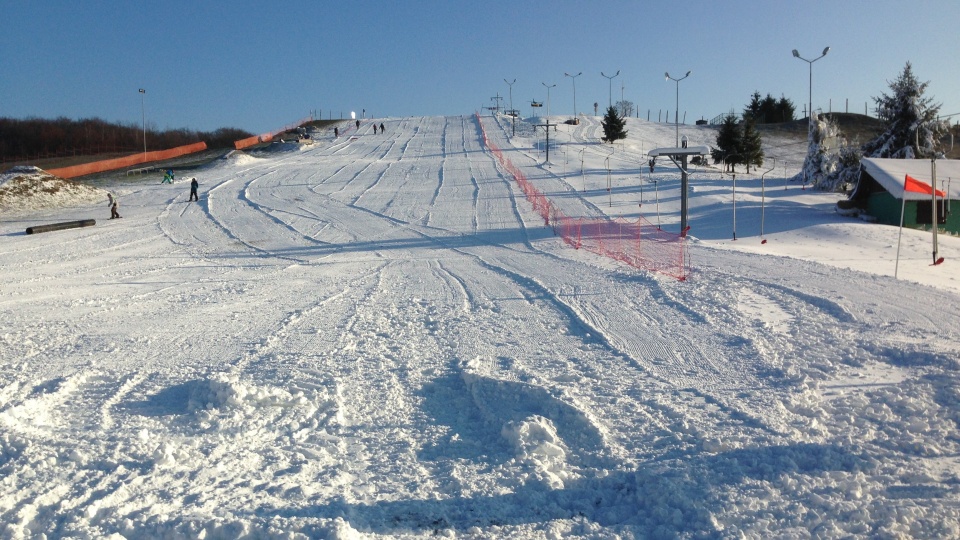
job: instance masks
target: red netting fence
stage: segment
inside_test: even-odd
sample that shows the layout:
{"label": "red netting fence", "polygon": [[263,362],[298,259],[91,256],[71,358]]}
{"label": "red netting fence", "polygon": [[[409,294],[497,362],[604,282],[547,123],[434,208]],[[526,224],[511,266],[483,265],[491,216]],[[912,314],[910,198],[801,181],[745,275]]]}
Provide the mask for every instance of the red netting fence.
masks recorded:
{"label": "red netting fence", "polygon": [[664,231],[641,216],[635,221],[616,219],[568,216],[548,200],[546,196],[529,181],[523,172],[504,156],[503,151],[488,139],[481,117],[477,113],[476,117],[480,128],[484,144],[494,156],[499,164],[516,182],[533,208],[555,232],[568,244],[577,249],[582,249],[620,261],[633,267],[664,274],[684,281],[689,271],[689,259],[686,253],[685,233],[677,234]]}

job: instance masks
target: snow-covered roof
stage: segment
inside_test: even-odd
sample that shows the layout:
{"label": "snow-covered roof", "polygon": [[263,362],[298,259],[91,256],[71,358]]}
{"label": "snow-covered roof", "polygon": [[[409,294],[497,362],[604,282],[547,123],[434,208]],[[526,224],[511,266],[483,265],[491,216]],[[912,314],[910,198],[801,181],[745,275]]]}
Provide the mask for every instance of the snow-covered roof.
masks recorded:
{"label": "snow-covered roof", "polygon": [[[863,158],[861,162],[861,171],[866,171],[873,178],[887,191],[897,199],[902,199],[906,194],[906,200],[929,200],[931,195],[904,191],[905,178],[907,174],[916,179],[929,185],[931,184],[931,161],[926,159],[907,159]],[[950,199],[960,199],[960,160],[938,159],[936,163],[937,189],[946,193]]]}

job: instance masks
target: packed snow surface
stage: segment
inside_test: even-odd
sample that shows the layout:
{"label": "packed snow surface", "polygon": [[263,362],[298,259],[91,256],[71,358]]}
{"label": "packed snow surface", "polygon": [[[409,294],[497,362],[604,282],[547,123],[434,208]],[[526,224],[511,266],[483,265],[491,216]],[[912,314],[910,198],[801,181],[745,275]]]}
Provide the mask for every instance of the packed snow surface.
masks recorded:
{"label": "packed snow surface", "polygon": [[[274,145],[275,151],[235,155],[186,174],[200,179],[200,202],[189,202],[186,184],[160,184],[160,174],[101,185],[100,200],[6,207],[0,223],[0,532],[4,538],[309,538],[446,537],[479,538],[855,538],[960,536],[960,318],[959,239],[940,234],[941,265],[931,266],[931,233],[904,230],[898,272],[894,278],[898,229],[840,217],[833,209],[838,196],[788,182],[802,163],[803,142],[765,140],[768,166],[733,178],[712,167],[694,167],[690,182],[690,276],[684,281],[639,270],[565,245],[541,220],[483,144],[476,116],[384,119],[385,133],[343,123],[340,138],[320,134],[311,146]],[[551,133],[550,164],[545,165],[544,141],[527,122],[483,117],[489,139],[569,216],[645,218],[671,231],[679,230],[679,172],[662,158],[651,172],[645,154],[654,147],[675,147],[675,126],[629,120],[627,141],[603,145],[598,117]],[[26,226],[90,217],[97,226],[27,236]],[[713,127],[682,127],[692,146],[715,143]],[[120,198],[120,219],[110,220],[105,191]]]}

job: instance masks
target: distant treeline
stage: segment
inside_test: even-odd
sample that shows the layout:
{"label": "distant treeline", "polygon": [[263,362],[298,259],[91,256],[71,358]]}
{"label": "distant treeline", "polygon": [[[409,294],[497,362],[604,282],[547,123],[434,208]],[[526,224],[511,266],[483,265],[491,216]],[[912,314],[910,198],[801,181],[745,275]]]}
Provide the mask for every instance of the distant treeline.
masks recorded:
{"label": "distant treeline", "polygon": [[[0,118],[0,161],[7,162],[45,157],[53,157],[71,155],[93,155],[111,153],[135,152],[144,150],[144,133],[141,126],[134,124],[110,123],[98,118],[75,120],[61,117],[56,119],[29,118],[25,119]],[[205,132],[182,129],[159,131],[151,129],[146,130],[146,150],[161,150],[203,141],[211,148],[233,147],[233,142],[253,135],[249,131],[233,128],[221,128],[211,132]]]}

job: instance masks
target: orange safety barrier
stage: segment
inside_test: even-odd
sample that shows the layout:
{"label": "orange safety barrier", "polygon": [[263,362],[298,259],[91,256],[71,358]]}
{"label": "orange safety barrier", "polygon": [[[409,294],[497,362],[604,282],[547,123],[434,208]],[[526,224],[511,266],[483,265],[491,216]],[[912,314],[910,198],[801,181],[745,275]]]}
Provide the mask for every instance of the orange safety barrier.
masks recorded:
{"label": "orange safety barrier", "polygon": [[567,216],[528,180],[523,172],[504,156],[502,150],[488,140],[480,114],[476,114],[484,145],[489,149],[499,164],[516,182],[533,208],[565,243],[577,249],[582,248],[599,255],[609,257],[631,266],[671,276],[683,281],[689,272],[685,241],[686,231],[677,234],[664,231],[641,216],[635,223],[623,219],[575,218]]}
{"label": "orange safety barrier", "polygon": [[241,150],[260,143],[260,136],[253,136],[243,139],[234,142],[236,150]]}
{"label": "orange safety barrier", "polygon": [[48,170],[50,174],[66,179],[107,171],[119,169],[145,163],[169,159],[196,152],[207,150],[205,141],[166,150],[152,151],[113,159],[103,160],[72,166]]}
{"label": "orange safety barrier", "polygon": [[235,141],[235,148],[239,150],[253,146],[260,143],[270,142],[278,134],[295,129],[313,120],[308,117],[271,132]]}

